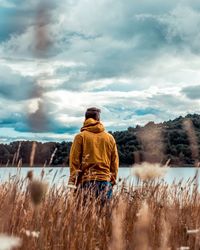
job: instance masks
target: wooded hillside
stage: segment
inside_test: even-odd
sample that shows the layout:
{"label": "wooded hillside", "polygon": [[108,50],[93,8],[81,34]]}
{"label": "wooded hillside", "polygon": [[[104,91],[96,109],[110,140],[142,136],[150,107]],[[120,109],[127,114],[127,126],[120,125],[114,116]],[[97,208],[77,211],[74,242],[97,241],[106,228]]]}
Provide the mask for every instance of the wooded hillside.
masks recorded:
{"label": "wooded hillside", "polygon": [[[171,160],[171,164],[176,165],[192,165],[195,161],[199,160],[200,130],[200,115],[196,114],[190,115],[190,114],[185,117],[177,117],[179,118],[158,124],[150,122],[143,127],[138,126],[134,127],[130,127],[126,130],[122,131],[109,132],[115,137],[117,143],[120,161],[120,165],[128,164],[132,164],[144,161],[157,162],[165,163],[169,159]],[[34,160],[34,165],[42,165],[46,162],[47,166],[50,162],[51,156],[57,147],[54,158],[53,156],[52,164],[57,165],[68,164],[71,142],[63,142],[59,143],[51,142],[45,143],[37,142],[36,150]],[[21,158],[22,164],[30,164],[30,158],[33,142],[29,141],[16,141],[9,144],[0,144],[0,162],[3,166],[4,164],[15,165]]]}

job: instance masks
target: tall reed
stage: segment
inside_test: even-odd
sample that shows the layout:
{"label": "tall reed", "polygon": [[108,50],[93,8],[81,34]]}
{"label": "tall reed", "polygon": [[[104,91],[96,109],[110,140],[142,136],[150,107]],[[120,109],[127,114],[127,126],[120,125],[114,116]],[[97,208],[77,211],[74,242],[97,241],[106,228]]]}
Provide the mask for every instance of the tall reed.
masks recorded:
{"label": "tall reed", "polygon": [[[43,187],[44,182],[39,180],[35,180],[33,175],[29,173],[30,180],[24,180],[19,176],[13,177],[0,185],[0,234],[15,237],[20,240],[20,245],[16,249],[26,250],[45,249],[68,249],[72,250],[79,249],[104,249],[117,249],[121,250],[125,249],[129,250],[136,249],[181,249],[181,247],[188,247],[188,249],[198,249],[199,245],[200,211],[200,198],[198,190],[193,187],[195,183],[195,179],[184,182],[174,183],[170,186],[161,180],[146,182],[141,181],[140,186],[136,187],[126,184],[121,185],[114,193],[111,201],[102,206],[100,200],[95,198],[93,194],[81,193],[79,189],[75,190],[69,190],[66,183],[60,186],[50,185],[48,191]],[[128,189],[124,188],[128,185]]]}

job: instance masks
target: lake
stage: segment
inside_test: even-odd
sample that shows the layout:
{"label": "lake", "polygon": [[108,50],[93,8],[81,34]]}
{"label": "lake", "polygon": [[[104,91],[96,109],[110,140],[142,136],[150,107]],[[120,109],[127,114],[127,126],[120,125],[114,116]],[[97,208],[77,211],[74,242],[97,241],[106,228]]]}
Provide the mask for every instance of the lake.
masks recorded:
{"label": "lake", "polygon": [[[187,181],[189,178],[193,178],[195,174],[196,169],[194,168],[189,168],[183,167],[185,168],[178,167],[180,168],[169,168],[166,174],[163,178],[167,184],[172,184],[173,181],[178,182],[183,179],[183,183]],[[58,184],[67,183],[67,182],[69,175],[69,168],[67,167],[63,168],[59,167],[48,167],[50,168],[45,168],[45,172],[44,179],[51,184]],[[27,173],[27,172],[32,169],[30,167],[24,167],[20,169],[14,168],[15,167],[10,167],[6,168],[2,167],[1,169],[0,167],[0,182],[3,182],[8,181],[9,177],[17,175],[17,174],[24,178],[26,177]],[[136,185],[136,179],[132,174],[132,169],[133,168],[123,167],[119,168],[119,172],[118,177],[123,179],[126,178],[128,182],[130,182],[134,185]],[[37,167],[39,168],[32,168],[34,175],[36,178],[40,178],[40,175],[42,168]]]}

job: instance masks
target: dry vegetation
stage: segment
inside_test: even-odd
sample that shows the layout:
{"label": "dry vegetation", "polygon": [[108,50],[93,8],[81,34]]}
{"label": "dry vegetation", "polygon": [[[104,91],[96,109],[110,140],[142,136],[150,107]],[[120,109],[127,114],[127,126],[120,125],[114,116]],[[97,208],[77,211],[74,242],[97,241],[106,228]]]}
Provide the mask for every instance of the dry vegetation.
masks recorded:
{"label": "dry vegetation", "polygon": [[[35,180],[30,172],[28,175],[29,179],[22,180],[18,177],[10,178],[8,182],[2,183],[0,187],[0,249],[11,249],[16,240],[16,246],[20,244],[22,246],[14,249],[32,250],[30,249],[52,249],[56,250],[63,249],[107,249],[111,250],[134,249],[140,250],[147,249],[199,249],[200,245],[199,235],[200,219],[200,199],[196,184],[196,178],[184,184],[180,183],[169,186],[162,181],[151,180],[140,182],[138,187],[128,186],[124,182],[116,187],[112,201],[103,207],[90,194],[85,201],[79,191],[71,191],[64,185],[59,187],[55,186],[50,186],[48,190],[46,182]],[[6,235],[18,237],[8,241],[11,245],[3,248],[2,242],[5,240]]]}

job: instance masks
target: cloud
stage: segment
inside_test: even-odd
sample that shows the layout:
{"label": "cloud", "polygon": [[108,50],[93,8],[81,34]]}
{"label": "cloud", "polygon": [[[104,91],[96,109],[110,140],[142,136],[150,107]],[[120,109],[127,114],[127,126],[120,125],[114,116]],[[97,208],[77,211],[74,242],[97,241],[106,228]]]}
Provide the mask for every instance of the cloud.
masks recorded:
{"label": "cloud", "polygon": [[12,128],[14,131],[24,133],[30,133],[39,134],[46,133],[65,134],[63,133],[73,134],[79,131],[81,125],[81,121],[77,122],[75,118],[74,122],[70,117],[67,119],[58,113],[56,113],[53,117],[50,111],[44,114],[45,110],[41,110],[46,107],[39,105],[34,112],[29,112],[26,106],[30,104],[26,101],[22,101],[17,104],[13,101],[7,101],[0,99],[2,104],[2,106],[7,108],[0,111],[0,128]]}
{"label": "cloud", "polygon": [[165,26],[166,34],[166,38],[169,43],[176,44],[182,47],[180,49],[184,48],[192,50],[195,54],[200,52],[200,47],[199,43],[200,33],[199,29],[200,21],[200,14],[199,10],[192,8],[192,6],[184,6],[180,5],[176,8],[173,11],[167,15],[158,18],[158,21]]}
{"label": "cloud", "polygon": [[8,0],[0,0],[0,4],[1,8],[15,8],[16,6],[14,3]]}
{"label": "cloud", "polygon": [[194,100],[194,99],[199,100],[200,98],[200,85],[194,85],[196,86],[192,86],[186,87],[182,89],[182,93],[186,95],[189,99]]}
{"label": "cloud", "polygon": [[74,135],[80,128],[84,119],[85,109],[90,106],[99,106],[102,110],[102,118],[109,130],[124,129],[132,125],[143,124],[151,120],[158,122],[191,112],[198,112],[199,103],[198,86],[200,79],[199,65],[200,61],[199,57],[200,47],[199,43],[200,35],[199,27],[200,21],[200,3],[196,0],[168,1],[164,2],[160,0],[151,1],[145,0],[139,3],[135,0],[122,1],[104,0],[97,2],[90,0],[68,0],[57,2],[52,0],[41,5],[41,1],[35,0],[23,1],[23,5],[17,0],[13,1],[5,0],[0,2],[4,5],[0,10],[1,19],[0,24],[0,54],[1,58],[0,75],[0,100],[6,109],[0,111],[0,125],[2,129],[9,128],[16,132],[16,136],[20,138],[20,132],[24,136],[31,137],[31,133],[40,138],[46,133],[63,137],[64,133]]}
{"label": "cloud", "polygon": [[36,83],[35,84],[35,79],[30,77],[25,77],[21,75],[20,75],[13,71],[8,67],[4,66],[0,66],[0,97],[6,98],[7,99],[11,99],[17,101],[21,100],[25,100],[36,97],[37,96],[34,92],[33,90]]}

